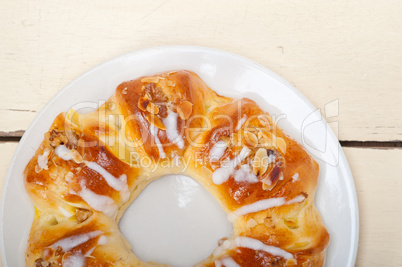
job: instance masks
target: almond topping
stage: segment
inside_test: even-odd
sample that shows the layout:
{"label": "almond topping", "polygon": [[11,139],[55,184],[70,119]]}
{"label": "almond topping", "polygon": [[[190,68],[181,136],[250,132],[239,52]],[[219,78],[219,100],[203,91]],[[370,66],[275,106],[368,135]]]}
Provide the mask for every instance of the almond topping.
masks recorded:
{"label": "almond topping", "polygon": [[262,114],[263,115],[259,115],[258,118],[258,119],[262,126],[265,126],[271,123],[272,120],[271,120],[270,116]]}
{"label": "almond topping", "polygon": [[278,137],[276,141],[277,141],[277,146],[281,151],[284,155],[286,152],[286,143],[283,138],[279,137]]}
{"label": "almond topping", "polygon": [[230,140],[233,146],[242,146],[241,139],[239,141],[239,137],[238,133],[232,133],[230,137]]}
{"label": "almond topping", "polygon": [[189,118],[192,112],[192,108],[193,104],[191,102],[187,101],[184,101],[178,105],[177,110],[179,115],[182,120]]}
{"label": "almond topping", "polygon": [[249,219],[246,224],[246,227],[250,228],[254,228],[253,227],[257,226],[257,222],[253,219]]}
{"label": "almond topping", "polygon": [[52,179],[55,179],[57,177],[58,171],[56,166],[49,168],[49,174]]}
{"label": "almond topping", "polygon": [[42,168],[39,167],[39,165],[35,165],[35,172],[38,173],[42,171]]}
{"label": "almond topping", "polygon": [[268,159],[267,150],[264,148],[259,148],[257,151],[253,160],[253,171],[256,176],[262,175],[267,171],[269,162]]}
{"label": "almond topping", "polygon": [[252,147],[256,147],[258,144],[258,140],[257,136],[253,133],[248,131],[245,131],[245,138],[246,144]]}
{"label": "almond topping", "polygon": [[146,118],[148,122],[154,125],[158,128],[162,130],[166,130],[166,128],[164,124],[163,123],[160,118],[153,114],[149,113],[147,115],[146,113]]}
{"label": "almond topping", "polygon": [[145,77],[141,79],[141,82],[144,83],[158,83],[160,79],[165,79],[161,77]]}
{"label": "almond topping", "polygon": [[297,220],[298,219],[284,219],[284,223],[287,227],[291,229],[295,229],[299,228],[299,226]]}
{"label": "almond topping", "polygon": [[77,163],[78,163],[78,164],[83,162],[83,158],[82,157],[77,150],[73,149],[70,152],[70,154],[73,160]]}
{"label": "almond topping", "polygon": [[127,94],[127,89],[129,88],[125,87],[122,91],[122,94]]}
{"label": "almond topping", "polygon": [[275,223],[273,221],[271,217],[267,217],[264,219],[264,223],[267,227],[271,228],[275,228]]}
{"label": "almond topping", "polygon": [[179,102],[182,98],[182,97],[181,93],[178,92],[174,94],[173,97],[173,101],[175,102]]}
{"label": "almond topping", "polygon": [[147,107],[150,102],[150,101],[147,95],[144,95],[146,96],[140,98],[138,102],[138,108],[143,111],[146,111],[147,109]]}
{"label": "almond topping", "polygon": [[146,108],[147,111],[153,114],[157,114],[159,113],[159,109],[156,105],[151,102],[149,102]]}
{"label": "almond topping", "polygon": [[297,265],[297,260],[292,258],[293,259],[288,259],[286,262],[286,266],[290,266]]}
{"label": "almond topping", "polygon": [[93,212],[89,210],[85,209],[77,209],[76,212],[76,218],[78,223],[81,223],[85,221],[90,217],[92,216]]}
{"label": "almond topping", "polygon": [[169,80],[167,82],[168,87],[169,86],[174,87],[176,85],[173,81]]}

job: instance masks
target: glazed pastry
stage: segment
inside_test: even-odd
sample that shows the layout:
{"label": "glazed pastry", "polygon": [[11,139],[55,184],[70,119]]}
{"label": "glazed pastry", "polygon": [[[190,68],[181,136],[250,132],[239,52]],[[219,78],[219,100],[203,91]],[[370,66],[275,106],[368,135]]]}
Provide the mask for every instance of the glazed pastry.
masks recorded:
{"label": "glazed pastry", "polygon": [[[150,182],[166,174],[183,172],[200,182],[219,202],[233,224],[234,230],[231,237],[220,240],[211,255],[196,266],[323,266],[329,236],[314,205],[314,196],[319,170],[318,165],[303,147],[278,128],[272,118],[250,99],[233,99],[215,94],[195,73],[188,71],[174,71],[137,79],[120,84],[111,98],[94,112],[80,115],[73,110],[58,115],[37,151],[25,169],[25,187],[35,206],[35,216],[28,242],[26,257],[26,266],[163,266],[163,263],[141,262],[131,251],[128,243],[121,234],[117,225],[126,208]],[[144,161],[154,166],[144,168]]]}

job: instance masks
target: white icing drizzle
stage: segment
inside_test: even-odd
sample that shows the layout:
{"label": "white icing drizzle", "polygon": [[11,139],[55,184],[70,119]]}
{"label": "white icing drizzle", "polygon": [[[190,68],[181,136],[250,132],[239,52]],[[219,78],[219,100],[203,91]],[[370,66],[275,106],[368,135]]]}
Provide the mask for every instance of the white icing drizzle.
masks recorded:
{"label": "white icing drizzle", "polygon": [[299,203],[305,200],[305,196],[301,195],[298,196],[288,201],[287,200],[285,204],[288,205],[296,203]]}
{"label": "white icing drizzle", "polygon": [[55,154],[62,159],[66,161],[71,160],[72,160],[72,157],[70,153],[70,149],[69,149],[64,145],[59,145],[59,146],[55,148]]}
{"label": "white icing drizzle", "polygon": [[214,144],[209,153],[209,159],[211,162],[216,161],[218,161],[224,154],[227,148],[227,144],[223,141],[221,140]]}
{"label": "white icing drizzle", "polygon": [[86,261],[85,257],[80,254],[75,254],[63,259],[62,263],[63,267],[84,267],[85,265],[85,261]]}
{"label": "white icing drizzle", "polygon": [[256,250],[264,251],[271,254],[275,256],[279,256],[285,258],[286,260],[294,258],[292,254],[278,247],[267,245],[260,241],[256,239],[251,238],[242,236],[238,236],[235,240],[235,243],[237,247],[242,247],[251,249]]}
{"label": "white icing drizzle", "polygon": [[294,182],[298,180],[299,176],[298,172],[297,174],[296,172],[292,177],[292,181]]}
{"label": "white icing drizzle", "polygon": [[127,177],[124,173],[118,178],[115,177],[98,164],[95,162],[89,162],[85,161],[86,166],[91,169],[99,173],[105,180],[109,186],[117,191],[119,191],[123,202],[127,201],[129,197],[129,191],[127,183]]}
{"label": "white icing drizzle", "polygon": [[103,235],[99,237],[98,241],[98,245],[106,245],[108,241],[108,240],[107,236],[106,236]]}
{"label": "white icing drizzle", "polygon": [[268,156],[268,164],[274,163],[276,159],[276,155],[274,154],[272,154]]}
{"label": "white icing drizzle", "polygon": [[229,257],[225,257],[225,258],[215,261],[215,267],[240,267],[240,265],[235,262],[233,258]]}
{"label": "white icing drizzle", "polygon": [[[128,187],[127,181],[127,177],[124,173],[118,178],[115,177],[98,164],[95,162],[84,161],[85,165],[90,169],[94,170],[102,176],[109,186],[115,190],[120,192],[120,197],[121,195],[122,202],[126,202],[129,198],[130,193]],[[105,199],[100,198],[103,196],[98,195],[91,191],[86,188],[85,184],[80,183],[82,189],[79,194],[91,207],[92,205],[83,197],[86,197],[91,203],[95,204],[95,206],[99,207],[98,203],[102,203],[102,202],[106,203],[110,202],[109,199],[103,198]],[[56,155],[63,159],[67,161],[72,159],[71,150],[63,145],[59,145],[55,150]],[[97,209],[98,211],[102,210]]]}
{"label": "white icing drizzle", "polygon": [[44,153],[41,155],[39,155],[37,159],[38,165],[41,169],[43,169],[47,170],[48,168],[47,163],[48,165],[48,157],[50,153],[50,150],[49,149],[45,149]]}
{"label": "white icing drizzle", "polygon": [[168,139],[175,144],[181,149],[185,148],[184,147],[184,141],[182,137],[179,133],[177,129],[178,126],[177,123],[178,114],[174,112],[170,111],[168,111],[168,116],[162,120],[166,128],[166,134]]}
{"label": "white icing drizzle", "polygon": [[218,185],[219,185],[227,181],[230,176],[234,173],[235,169],[241,162],[243,160],[248,156],[251,150],[247,147],[243,147],[239,155],[230,161],[224,164],[222,164],[222,166],[216,170],[214,172],[212,176],[213,182]]}
{"label": "white icing drizzle", "polygon": [[76,247],[88,241],[89,240],[94,238],[102,234],[103,233],[99,230],[95,231],[94,231],[83,234],[76,235],[64,238],[56,242],[51,245],[52,248],[57,249],[57,247],[61,247],[63,251],[67,252]]}
{"label": "white icing drizzle", "polygon": [[281,206],[284,205],[288,205],[301,202],[305,199],[305,196],[301,195],[299,195],[293,199],[286,201],[285,202],[285,198],[281,197],[275,198],[271,198],[257,201],[251,204],[243,206],[240,208],[236,210],[229,215],[229,220],[232,221],[236,218],[243,215],[269,209],[275,207]]}
{"label": "white icing drizzle", "polygon": [[114,202],[113,199],[107,196],[103,195],[99,195],[87,188],[86,187],[83,181],[80,182],[81,187],[81,191],[77,193],[86,203],[94,209],[102,212],[109,216],[114,217],[117,213],[117,207]]}
{"label": "white icing drizzle", "polygon": [[238,123],[236,127],[235,131],[237,131],[242,127],[245,122],[246,122],[247,118],[248,117],[244,116],[238,121]]}
{"label": "white icing drizzle", "polygon": [[235,171],[234,176],[235,181],[240,182],[242,182],[255,183],[259,181],[257,177],[253,172],[248,164],[243,164],[239,169]]}
{"label": "white icing drizzle", "polygon": [[153,137],[154,137],[155,143],[157,145],[159,152],[159,157],[163,159],[167,156],[166,155],[164,152],[163,147],[158,136],[159,129],[155,126],[152,124],[150,124],[150,132]]}

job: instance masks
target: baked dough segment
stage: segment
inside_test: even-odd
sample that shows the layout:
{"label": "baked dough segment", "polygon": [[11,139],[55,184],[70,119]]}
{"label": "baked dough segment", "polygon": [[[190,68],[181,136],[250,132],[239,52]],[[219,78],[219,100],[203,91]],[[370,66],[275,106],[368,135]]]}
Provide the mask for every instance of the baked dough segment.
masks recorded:
{"label": "baked dough segment", "polygon": [[[241,99],[218,107],[209,113],[211,128],[199,136],[195,146],[189,148],[186,152],[186,156],[195,158],[195,168],[191,173],[200,173],[207,182],[206,188],[215,196],[227,213],[234,226],[233,235],[219,247],[211,257],[204,262],[208,266],[223,264],[225,260],[233,260],[241,266],[281,266],[285,265],[310,266],[322,266],[325,258],[325,250],[329,241],[329,236],[314,205],[314,194],[318,180],[319,166],[298,143],[290,138],[279,129],[268,113],[261,110],[253,100]],[[259,246],[267,245],[277,247],[293,255],[288,261],[283,257],[276,256],[264,251],[237,246],[239,236],[244,237],[255,245],[260,242]],[[266,161],[258,158],[262,150]],[[228,167],[237,159],[237,161],[227,173]]]}
{"label": "baked dough segment", "polygon": [[130,136],[136,146],[137,150],[142,152],[141,156],[146,156],[155,161],[176,156],[181,156],[189,145],[190,136],[192,133],[187,129],[197,129],[203,126],[207,110],[214,94],[198,76],[188,71],[174,71],[153,76],[140,78],[132,81],[124,82],[117,87],[114,100],[118,104],[120,113],[124,115],[126,135]]}
{"label": "baked dough segment", "polygon": [[[116,217],[120,206],[127,201],[139,170],[118,159],[108,148],[108,147],[87,129],[82,130],[66,119],[66,114],[62,113],[56,118],[40,147],[25,169],[25,187],[36,207],[42,212],[48,212],[63,215],[64,211],[63,203],[90,210],[102,211],[114,218]],[[97,208],[92,207],[88,202],[93,202]]]}
{"label": "baked dough segment", "polygon": [[[245,98],[238,100],[220,96],[210,89],[195,73],[188,71],[174,71],[141,78],[120,84],[113,96],[94,112],[80,115],[73,110],[56,118],[40,147],[26,168],[25,173],[26,188],[37,209],[30,236],[26,262],[30,267],[32,262],[43,260],[44,264],[59,263],[58,259],[46,258],[47,248],[68,237],[76,238],[85,233],[97,234],[103,231],[113,241],[91,247],[89,243],[96,243],[100,235],[91,238],[85,249],[78,246],[58,253],[62,255],[84,257],[86,266],[97,266],[102,263],[117,266],[148,266],[133,255],[128,244],[118,231],[117,223],[127,207],[150,182],[168,173],[185,173],[200,182],[220,203],[234,225],[233,235],[227,240],[222,240],[217,249],[200,266],[303,266],[323,266],[329,236],[314,205],[314,195],[318,177],[318,165],[299,144],[281,131],[268,113],[262,111],[254,101]],[[44,242],[40,231],[55,237]],[[154,165],[150,168],[143,166],[144,159]],[[183,162],[190,163],[188,169],[182,169]]]}

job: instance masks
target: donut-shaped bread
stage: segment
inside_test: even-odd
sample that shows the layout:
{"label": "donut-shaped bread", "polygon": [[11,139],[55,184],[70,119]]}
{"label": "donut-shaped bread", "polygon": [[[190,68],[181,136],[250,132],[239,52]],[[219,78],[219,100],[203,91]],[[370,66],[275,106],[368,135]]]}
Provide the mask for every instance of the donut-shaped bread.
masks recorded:
{"label": "donut-shaped bread", "polygon": [[234,230],[231,237],[220,240],[211,255],[196,266],[323,266],[329,236],[314,205],[314,195],[318,179],[319,167],[312,157],[295,141],[278,128],[275,121],[253,101],[247,98],[233,99],[216,94],[193,72],[184,70],[169,72],[125,82],[118,86],[114,95],[94,112],[82,114],[72,110],[57,116],[36,153],[24,171],[25,187],[35,206],[35,216],[29,237],[26,253],[26,266],[164,266],[158,263],[140,261],[130,250],[130,246],[118,230],[118,223],[125,210],[149,183],[166,174],[183,173],[197,180],[216,198],[233,224]]}

